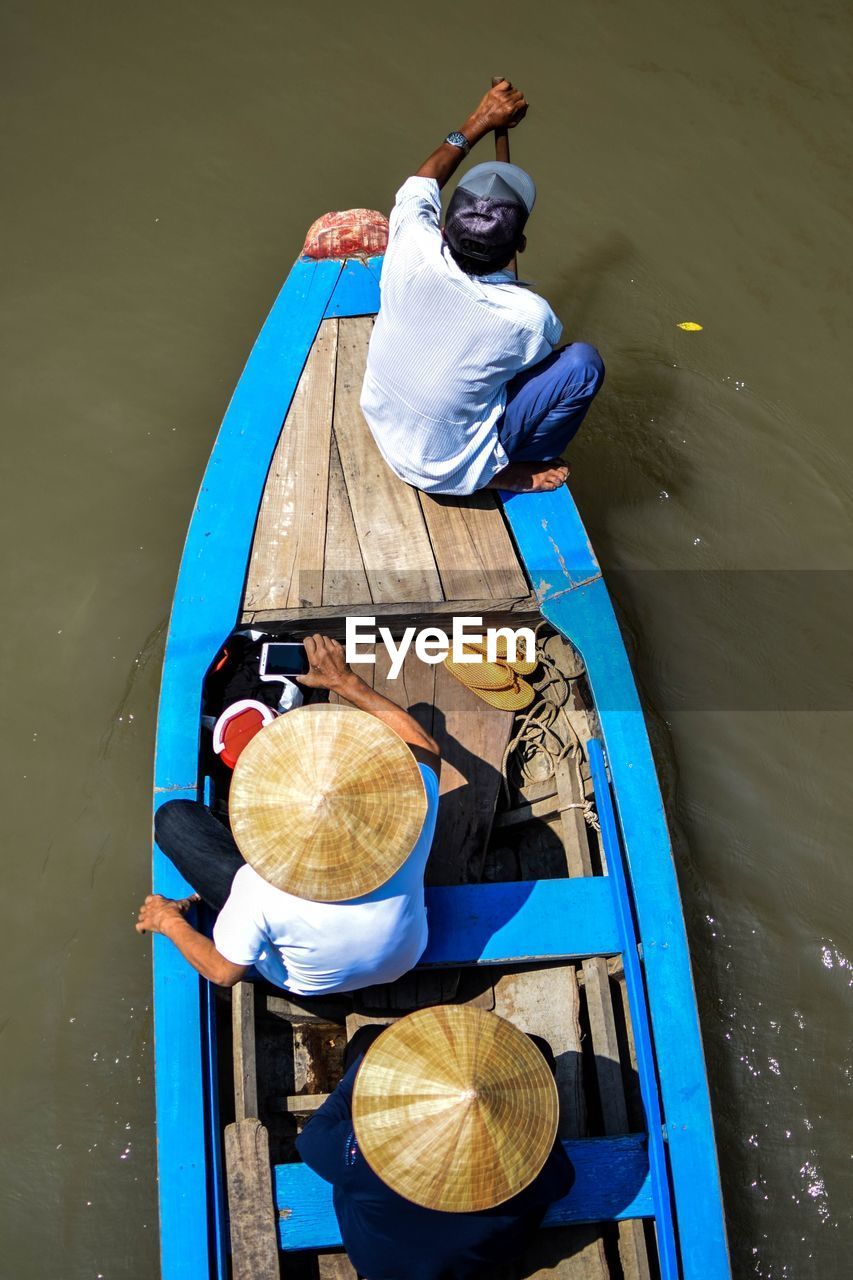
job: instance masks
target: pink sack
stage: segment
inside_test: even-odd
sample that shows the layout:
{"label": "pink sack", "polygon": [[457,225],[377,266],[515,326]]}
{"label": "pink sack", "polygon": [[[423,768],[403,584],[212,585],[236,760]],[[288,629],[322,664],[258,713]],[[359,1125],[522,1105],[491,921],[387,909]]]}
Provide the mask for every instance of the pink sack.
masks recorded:
{"label": "pink sack", "polygon": [[372,256],[384,254],[388,242],[388,219],[377,211],[365,209],[353,209],[328,213],[313,223],[309,230],[303,249],[303,255],[314,260]]}

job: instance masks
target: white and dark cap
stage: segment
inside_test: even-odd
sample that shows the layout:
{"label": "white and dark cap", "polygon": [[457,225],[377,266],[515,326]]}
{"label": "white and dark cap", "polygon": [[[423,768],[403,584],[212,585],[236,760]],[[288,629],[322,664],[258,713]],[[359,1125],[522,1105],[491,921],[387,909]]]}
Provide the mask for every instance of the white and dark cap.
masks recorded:
{"label": "white and dark cap", "polygon": [[536,192],[534,182],[525,171],[512,164],[494,161],[474,166],[459,183],[448,206],[445,222],[445,237],[455,256],[494,267],[503,266],[515,252],[526,222],[535,202]]}
{"label": "white and dark cap", "polygon": [[528,173],[518,166],[507,162],[491,161],[473,166],[458,183],[457,190],[462,189],[478,196],[495,199],[515,198],[522,203],[528,216],[532,213],[536,198],[536,188],[533,180]]}

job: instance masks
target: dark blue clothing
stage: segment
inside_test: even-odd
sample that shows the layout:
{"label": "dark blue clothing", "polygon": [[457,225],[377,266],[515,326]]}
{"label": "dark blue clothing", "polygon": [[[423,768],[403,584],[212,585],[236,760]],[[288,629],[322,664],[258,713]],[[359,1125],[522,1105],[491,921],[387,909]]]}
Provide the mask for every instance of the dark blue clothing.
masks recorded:
{"label": "dark blue clothing", "polygon": [[218,820],[207,806],[199,802],[184,800],[170,800],[161,805],[155,813],[154,828],[156,842],[187,882],[211,909],[218,914],[229,897],[234,876],[245,864],[230,830]]}
{"label": "dark blue clothing", "polygon": [[303,1161],[334,1187],[333,1200],[344,1246],[359,1274],[370,1280],[467,1280],[478,1275],[488,1276],[495,1265],[513,1262],[523,1251],[542,1220],[548,1205],[568,1193],[574,1179],[572,1166],[558,1141],[536,1180],[515,1198],[490,1210],[457,1214],[427,1209],[410,1202],[390,1189],[370,1168],[359,1149],[353,1130],[351,1103],[354,1080],[363,1055],[354,1062],[339,1085],[306,1126],[296,1145]]}
{"label": "dark blue clothing", "polygon": [[498,437],[510,461],[544,461],[559,458],[579,428],[594,398],[604,382],[604,364],[597,350],[588,344],[577,342],[560,349],[518,374],[508,383],[506,408],[497,425]]}

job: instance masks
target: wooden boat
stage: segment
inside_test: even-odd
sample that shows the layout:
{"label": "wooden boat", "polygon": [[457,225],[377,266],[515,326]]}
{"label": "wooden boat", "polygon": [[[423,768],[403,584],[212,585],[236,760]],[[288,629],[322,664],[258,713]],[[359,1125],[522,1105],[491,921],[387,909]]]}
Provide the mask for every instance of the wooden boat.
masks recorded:
{"label": "wooden boat", "polygon": [[[295,637],[318,629],[341,635],[346,615],[370,615],[393,630],[463,615],[538,627],[537,699],[518,717],[480,702],[444,668],[407,657],[401,678],[391,685],[383,653],[361,673],[420,715],[443,746],[442,802],[428,880],[430,943],[419,968],[396,984],[303,1008],[263,985],[242,983],[228,994],[202,981],[165,939],[154,939],[156,1078],[162,1274],[165,1280],[234,1276],[355,1276],[342,1252],[328,1187],[297,1160],[293,1143],[298,1130],[340,1076],[345,1038],[366,1020],[388,1021],[408,1009],[445,1000],[474,1001],[549,1039],[557,1058],[561,1129],[578,1176],[570,1196],[550,1211],[524,1275],[717,1280],[730,1274],[703,1052],[673,858],[643,716],[601,571],[569,493],[457,499],[428,498],[398,481],[383,464],[357,406],[367,346],[378,301],[382,256],[297,260],[261,332],[224,418],[194,509],[175,595],[163,675],[156,756],[155,803],[174,797],[211,799],[211,770],[199,723],[204,676],[227,636],[241,624]],[[181,897],[186,886],[155,845],[154,890]],[[226,1148],[232,1165],[230,1232],[226,1187]]]}

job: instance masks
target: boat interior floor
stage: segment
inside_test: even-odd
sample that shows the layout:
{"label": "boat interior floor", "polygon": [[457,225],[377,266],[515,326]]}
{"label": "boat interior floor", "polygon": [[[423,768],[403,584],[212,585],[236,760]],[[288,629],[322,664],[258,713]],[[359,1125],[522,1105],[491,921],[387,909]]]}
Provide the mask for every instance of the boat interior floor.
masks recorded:
{"label": "boat interior floor", "polygon": [[374,317],[366,316],[323,320],[308,357],[272,459],[256,525],[243,602],[242,622],[297,631],[342,624],[343,615],[372,614],[434,621],[441,613],[505,615],[535,607],[500,504],[493,493],[484,491],[461,499],[423,494],[398,479],[383,461],[358,405]]}
{"label": "boat interior floor", "polygon": [[[521,966],[415,971],[397,982],[338,998],[298,1000],[263,984],[240,984],[232,996],[232,1016],[220,1016],[223,1123],[231,1119],[228,1101],[248,1086],[268,1134],[273,1165],[296,1159],[294,1139],[341,1077],[346,1043],[361,1025],[387,1022],[415,1008],[450,1000],[496,1011],[526,1031],[545,1037],[555,1052],[562,1138],[635,1133],[645,1127],[637,1080],[630,1018],[620,956]],[[515,714],[491,708],[458,682],[441,664],[431,668],[409,657],[392,693],[439,739],[443,754],[441,811],[427,879],[433,884],[542,879],[607,873],[597,835],[591,779],[584,748],[596,725],[581,658],[567,641],[540,622],[537,643],[538,668],[530,678],[537,693],[532,707]],[[521,1270],[506,1270],[506,1276],[644,1280],[657,1274],[653,1226],[634,1221],[542,1231]],[[289,1254],[282,1261],[283,1276],[345,1280],[356,1276],[342,1252],[317,1255]],[[361,669],[377,688],[388,688],[387,664],[378,653],[376,665]]]}
{"label": "boat interior floor", "polygon": [[[394,682],[384,646],[377,647],[376,662],[358,668],[364,678],[411,711],[442,746],[441,805],[427,876],[429,885],[545,879],[606,873],[597,835],[585,745],[597,728],[581,660],[570,644],[542,623],[501,506],[487,491],[463,499],[430,497],[397,480],[381,458],[358,405],[373,317],[325,319],[312,346],[270,467],[254,535],[240,622],[294,638],[318,630],[342,637],[346,616],[374,615],[396,635],[404,625],[436,625],[444,614],[482,616],[485,624],[538,625],[536,700],[517,715],[490,706],[457,681],[444,665],[428,666],[411,654]],[[620,957],[593,957],[580,962],[417,970],[394,983],[338,998],[300,1001],[261,983],[240,983],[218,1019],[221,1122],[258,1115],[267,1131],[273,1165],[296,1159],[294,1138],[341,1077],[345,1044],[361,1025],[388,1022],[417,1006],[461,1000],[494,1011],[549,1042],[555,1052],[563,1138],[627,1133],[644,1128]],[[519,1275],[642,1280],[656,1274],[651,1229],[636,1221],[542,1232]],[[283,1276],[341,1280],[356,1276],[344,1253],[279,1255]]]}

